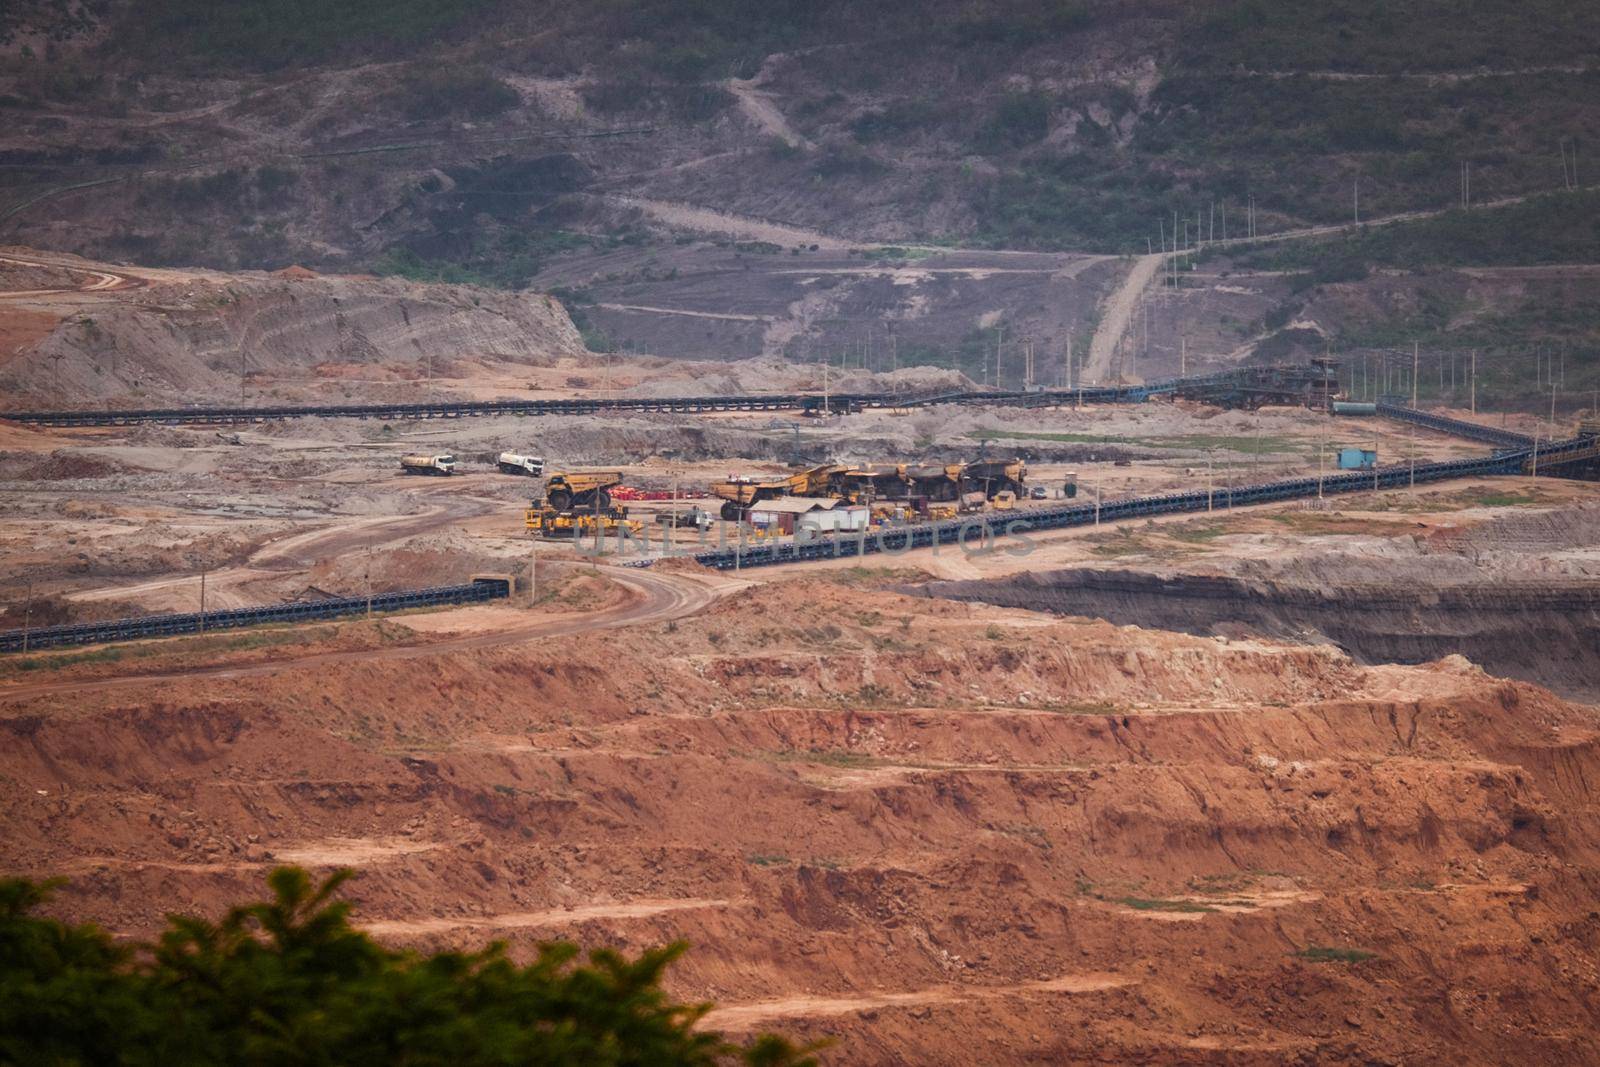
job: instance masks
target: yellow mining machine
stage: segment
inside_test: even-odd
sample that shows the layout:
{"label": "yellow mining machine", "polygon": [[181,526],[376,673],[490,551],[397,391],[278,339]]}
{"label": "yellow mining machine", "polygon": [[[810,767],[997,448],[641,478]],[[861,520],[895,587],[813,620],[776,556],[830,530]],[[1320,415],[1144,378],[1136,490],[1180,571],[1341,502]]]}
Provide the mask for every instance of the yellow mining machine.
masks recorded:
{"label": "yellow mining machine", "polygon": [[1026,463],[1019,459],[1011,461],[979,461],[965,465],[960,476],[962,492],[983,492],[989,501],[993,501],[1003,492],[1013,493],[1013,500],[1026,494]]}
{"label": "yellow mining machine", "polygon": [[555,472],[546,480],[545,499],[549,508],[559,512],[591,510],[598,504],[599,510],[604,511],[611,507],[610,490],[623,482],[623,473],[618,471]]}
{"label": "yellow mining machine", "polygon": [[724,481],[710,486],[711,493],[722,500],[721,517],[728,521],[742,521],[754,505],[763,501],[785,496],[828,496],[837,495],[830,490],[831,479],[846,468],[833,464],[824,464],[794,471],[785,477],[763,481],[731,475]]}
{"label": "yellow mining machine", "polygon": [[558,511],[552,508],[534,506],[525,510],[525,526],[532,535],[548,539],[578,539],[594,536],[597,530],[602,537],[616,537],[624,532],[637,538],[643,534],[643,522],[628,518],[626,508],[609,508],[597,514],[593,511]]}

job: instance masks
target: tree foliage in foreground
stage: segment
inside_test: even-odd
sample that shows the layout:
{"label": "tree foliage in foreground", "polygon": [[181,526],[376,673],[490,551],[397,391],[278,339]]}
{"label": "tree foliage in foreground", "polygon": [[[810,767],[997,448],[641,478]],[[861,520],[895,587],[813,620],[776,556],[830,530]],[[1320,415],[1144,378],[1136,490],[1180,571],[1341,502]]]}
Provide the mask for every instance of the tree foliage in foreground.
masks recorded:
{"label": "tree foliage in foreground", "polygon": [[767,1034],[742,1047],[693,1026],[711,1006],[674,1003],[659,986],[665,969],[685,948],[679,943],[629,959],[611,950],[595,949],[582,964],[572,943],[549,944],[525,967],[509,959],[500,941],[474,953],[421,954],[389,950],[349,923],[350,905],[334,895],[353,872],[343,870],[317,885],[303,869],[283,866],[268,877],[274,899],[234,908],[219,922],[175,915],[155,945],[123,946],[93,924],[72,925],[35,914],[56,884],[0,879],[0,1064],[188,1067],[203,1064],[415,1067],[419,1065],[704,1065],[742,1063],[763,1067],[810,1067],[816,1060],[781,1038]]}

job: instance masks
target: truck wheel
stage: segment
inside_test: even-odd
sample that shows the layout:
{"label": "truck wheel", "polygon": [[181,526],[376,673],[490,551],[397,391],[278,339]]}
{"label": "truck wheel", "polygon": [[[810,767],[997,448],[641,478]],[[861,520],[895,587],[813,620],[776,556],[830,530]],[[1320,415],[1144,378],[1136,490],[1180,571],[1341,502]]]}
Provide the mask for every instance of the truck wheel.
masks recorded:
{"label": "truck wheel", "polygon": [[727,501],[721,506],[720,513],[722,519],[731,522],[738,521],[740,518],[741,509],[739,505],[731,501]]}
{"label": "truck wheel", "polygon": [[611,496],[608,490],[604,489],[600,489],[596,491],[595,498],[601,511],[608,511],[611,506]]}
{"label": "truck wheel", "polygon": [[550,507],[559,512],[569,511],[573,500],[570,492],[560,489],[550,490],[547,496],[547,500]]}

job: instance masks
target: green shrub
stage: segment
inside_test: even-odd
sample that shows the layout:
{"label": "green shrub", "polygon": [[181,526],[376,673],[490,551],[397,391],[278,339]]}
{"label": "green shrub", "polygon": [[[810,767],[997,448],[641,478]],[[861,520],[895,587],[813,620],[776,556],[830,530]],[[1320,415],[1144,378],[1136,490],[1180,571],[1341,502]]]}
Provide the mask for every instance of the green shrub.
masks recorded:
{"label": "green shrub", "polygon": [[175,915],[154,945],[123,946],[92,924],[72,925],[36,915],[53,886],[14,879],[0,881],[0,1063],[71,1065],[331,1064],[350,1065],[711,1065],[735,1060],[774,1067],[815,1063],[806,1052],[768,1034],[740,1047],[695,1026],[710,1006],[674,1003],[659,986],[665,970],[685,949],[681,943],[629,957],[598,948],[581,964],[577,945],[545,944],[525,967],[511,960],[499,941],[478,952],[427,955],[389,950],[349,923],[350,905],[334,895],[353,872],[341,870],[318,885],[300,868],[284,867],[268,876],[273,899],[232,909],[219,922]]}
{"label": "green shrub", "polygon": [[1364,949],[1322,946],[1309,946],[1294,953],[1297,957],[1312,962],[1333,962],[1358,963],[1376,958],[1377,954]]}
{"label": "green shrub", "polygon": [[410,119],[419,120],[453,117],[488,118],[510,109],[521,103],[517,91],[481,66],[459,68],[430,66],[410,71],[389,95],[389,99]]}
{"label": "green shrub", "polygon": [[980,134],[979,145],[984,151],[993,152],[1021,148],[1038,142],[1047,136],[1052,105],[1052,99],[1043,93],[1029,92],[1025,93],[1008,93],[996,107],[987,125]]}

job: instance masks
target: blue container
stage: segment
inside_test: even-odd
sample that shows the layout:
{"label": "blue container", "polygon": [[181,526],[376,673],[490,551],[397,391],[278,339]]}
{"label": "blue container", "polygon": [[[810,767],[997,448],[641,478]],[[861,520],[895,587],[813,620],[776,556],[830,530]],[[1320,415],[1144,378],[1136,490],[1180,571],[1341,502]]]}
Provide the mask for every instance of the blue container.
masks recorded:
{"label": "blue container", "polygon": [[1377,451],[1357,448],[1344,448],[1339,451],[1337,468],[1347,470],[1362,470],[1371,469],[1377,464]]}

